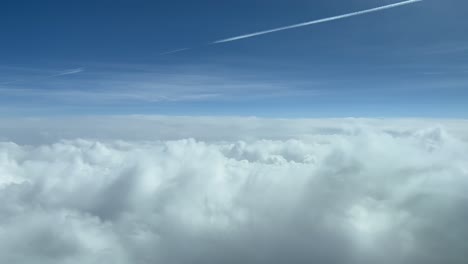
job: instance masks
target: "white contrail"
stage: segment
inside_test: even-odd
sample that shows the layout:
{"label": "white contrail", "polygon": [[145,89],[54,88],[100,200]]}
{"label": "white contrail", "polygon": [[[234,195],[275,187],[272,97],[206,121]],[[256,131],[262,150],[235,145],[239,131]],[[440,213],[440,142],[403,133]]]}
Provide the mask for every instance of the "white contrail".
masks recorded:
{"label": "white contrail", "polygon": [[178,49],[165,52],[159,54],[160,56],[172,54],[184,51],[190,50],[190,48],[180,48],[182,49]]}
{"label": "white contrail", "polygon": [[234,41],[249,38],[272,33],[285,30],[317,24],[351,17],[365,14],[379,11],[393,8],[405,5],[413,4],[414,3],[424,1],[422,0],[408,0],[410,1],[405,1],[393,4],[382,6],[375,8],[365,10],[351,13],[332,17],[302,23],[288,26],[281,27],[273,29],[252,33],[234,37],[224,39],[215,41],[210,44],[216,44]]}

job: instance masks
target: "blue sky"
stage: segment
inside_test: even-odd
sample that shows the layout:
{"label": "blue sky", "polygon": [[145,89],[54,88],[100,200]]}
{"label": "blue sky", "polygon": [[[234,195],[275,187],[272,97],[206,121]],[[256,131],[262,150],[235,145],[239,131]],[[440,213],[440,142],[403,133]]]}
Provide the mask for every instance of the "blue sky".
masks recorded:
{"label": "blue sky", "polygon": [[[47,0],[41,1],[3,0],[0,5],[0,116],[127,114],[197,115],[251,115],[276,117],[467,117],[468,83],[468,2],[464,0],[429,0],[379,12],[217,45],[203,45],[212,41],[244,34],[396,3],[392,0],[287,0],[190,1],[186,0],[160,1],[89,1]],[[161,57],[162,52],[187,47],[194,49]]]}

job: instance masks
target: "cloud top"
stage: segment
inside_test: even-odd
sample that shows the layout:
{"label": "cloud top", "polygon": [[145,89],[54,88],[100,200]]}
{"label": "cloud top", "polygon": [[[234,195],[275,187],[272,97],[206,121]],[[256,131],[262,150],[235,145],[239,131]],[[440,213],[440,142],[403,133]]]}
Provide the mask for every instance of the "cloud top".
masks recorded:
{"label": "cloud top", "polygon": [[0,262],[5,263],[144,263],[415,263],[465,263],[468,250],[464,239],[468,234],[466,201],[468,184],[468,145],[466,141],[442,128],[421,128],[402,133],[389,132],[385,129],[367,127],[351,132],[313,133],[306,139],[272,139],[205,141],[191,139],[148,141],[126,141],[64,140],[49,144],[26,145],[4,142],[0,144]]}

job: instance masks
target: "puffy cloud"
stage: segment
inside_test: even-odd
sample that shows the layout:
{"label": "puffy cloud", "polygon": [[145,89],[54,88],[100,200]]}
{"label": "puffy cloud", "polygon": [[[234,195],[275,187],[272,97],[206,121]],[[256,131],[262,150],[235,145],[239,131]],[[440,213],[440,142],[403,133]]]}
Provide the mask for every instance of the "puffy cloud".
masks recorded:
{"label": "puffy cloud", "polygon": [[[212,139],[146,140],[116,140],[117,131],[109,140],[58,140],[53,143],[20,144],[6,141],[0,145],[0,263],[175,263],[465,263],[468,256],[467,236],[468,142],[454,131],[463,131],[463,121],[456,126],[425,128],[417,123],[364,120],[349,125],[350,120],[313,122],[300,128],[294,120],[259,121],[256,127],[246,119],[245,131],[257,131],[257,136],[242,140],[232,139],[226,130],[211,131]],[[279,130],[263,134],[275,121]]]}

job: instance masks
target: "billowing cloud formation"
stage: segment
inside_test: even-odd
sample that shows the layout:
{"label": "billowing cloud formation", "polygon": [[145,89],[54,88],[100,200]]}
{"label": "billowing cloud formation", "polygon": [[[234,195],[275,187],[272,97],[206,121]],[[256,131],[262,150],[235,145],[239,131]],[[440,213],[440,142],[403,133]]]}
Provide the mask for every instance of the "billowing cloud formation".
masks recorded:
{"label": "billowing cloud formation", "polygon": [[163,263],[174,264],[197,263],[425,263],[466,263],[468,248],[465,240],[468,235],[468,196],[468,142],[442,128],[420,128],[399,133],[379,127],[364,127],[351,131],[329,130],[325,133],[314,132],[300,139],[203,141],[192,139],[149,141],[64,140],[49,144],[19,145],[8,141],[0,144],[0,263],[120,263],[124,264]]}

